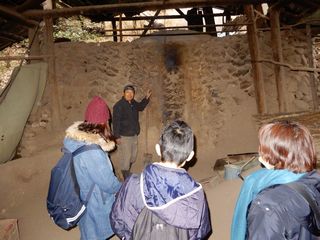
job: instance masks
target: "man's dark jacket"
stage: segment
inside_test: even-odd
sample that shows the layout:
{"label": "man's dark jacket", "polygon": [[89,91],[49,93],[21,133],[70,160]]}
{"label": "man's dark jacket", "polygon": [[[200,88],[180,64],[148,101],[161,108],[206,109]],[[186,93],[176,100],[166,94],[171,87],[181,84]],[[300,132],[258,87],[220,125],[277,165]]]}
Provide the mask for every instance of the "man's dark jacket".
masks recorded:
{"label": "man's dark jacket", "polygon": [[[301,223],[306,222],[313,225],[312,216],[309,205],[303,197],[285,184],[280,185],[276,185],[261,191],[251,205],[249,210],[247,219],[248,225],[247,239],[252,240],[282,240],[286,239],[295,240],[311,240],[320,239],[320,237],[313,236]],[[320,175],[315,170],[306,174],[297,181],[303,184],[312,194],[319,207],[320,205]]]}
{"label": "man's dark jacket", "polygon": [[140,102],[138,102],[133,99],[130,103],[123,98],[125,97],[123,97],[114,105],[113,110],[113,133],[116,138],[120,138],[120,136],[134,136],[140,134],[139,115],[138,111],[143,111],[149,102],[149,100],[145,98]]}

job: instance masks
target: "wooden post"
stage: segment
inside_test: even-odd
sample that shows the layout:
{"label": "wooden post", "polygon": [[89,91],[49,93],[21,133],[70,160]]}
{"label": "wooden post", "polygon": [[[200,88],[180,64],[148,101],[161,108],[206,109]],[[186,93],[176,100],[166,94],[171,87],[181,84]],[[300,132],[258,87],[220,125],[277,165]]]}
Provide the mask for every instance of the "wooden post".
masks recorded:
{"label": "wooden post", "polygon": [[124,41],[123,40],[122,24],[122,13],[120,13],[119,22],[119,28],[120,38],[120,42]]}
{"label": "wooden post", "polygon": [[[49,88],[52,116],[52,127],[53,129],[57,129],[60,125],[60,120],[61,122],[60,115],[61,117],[60,110],[60,98],[57,80],[56,81],[55,66],[55,53],[54,48],[53,25],[53,21],[52,17],[48,16],[50,17],[45,16],[44,18],[45,26],[45,46],[46,54],[50,56],[47,58],[48,68],[48,72],[47,85]],[[51,0],[47,0],[46,2],[46,6],[48,9],[52,9],[52,2]]]}
{"label": "wooden post", "polygon": [[113,39],[114,42],[117,42],[117,30],[116,21],[114,17],[113,17],[111,21],[112,25]]}
{"label": "wooden post", "polygon": [[[317,85],[316,81],[315,72],[311,72],[309,73],[310,77],[310,82],[311,92],[313,103],[313,110],[316,111],[320,108],[319,107],[317,92]],[[306,33],[308,49],[308,63],[309,67],[314,68],[313,48],[313,47],[311,30],[310,25],[311,24],[307,24],[306,27]]]}
{"label": "wooden post", "polygon": [[257,62],[256,60],[260,59],[259,44],[259,42],[257,34],[257,30],[255,22],[253,6],[251,5],[245,5],[245,12],[248,18],[248,20],[253,24],[249,24],[247,27],[248,42],[249,46],[250,54],[252,61],[252,65],[254,76],[253,78],[256,96],[257,110],[259,114],[263,114],[267,112],[267,110],[265,100],[265,94],[263,76],[261,63]]}
{"label": "wooden post", "polygon": [[[270,11],[271,34],[271,44],[273,53],[273,57],[274,61],[279,62],[283,62],[282,46],[281,39],[280,24],[279,17],[280,13],[278,9],[276,8],[271,8]],[[274,65],[274,69],[277,91],[277,95],[279,110],[281,112],[287,112],[286,94],[284,90],[285,84],[284,71],[284,67],[280,65]]]}

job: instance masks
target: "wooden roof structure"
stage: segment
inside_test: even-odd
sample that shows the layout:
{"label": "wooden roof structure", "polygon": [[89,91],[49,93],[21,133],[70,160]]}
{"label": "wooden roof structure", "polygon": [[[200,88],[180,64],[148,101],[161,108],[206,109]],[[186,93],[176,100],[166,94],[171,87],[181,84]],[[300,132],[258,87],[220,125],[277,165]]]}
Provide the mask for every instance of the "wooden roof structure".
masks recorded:
{"label": "wooden roof structure", "polygon": [[[150,20],[150,26],[156,19],[165,18],[186,18],[187,16],[183,14],[180,8],[197,8],[201,7],[218,8],[225,10],[221,15],[225,16],[230,19],[232,15],[244,14],[244,5],[251,4],[256,5],[266,3],[270,6],[280,4],[286,13],[281,15],[284,21],[294,23],[298,20],[320,8],[320,0],[289,1],[261,0],[172,0],[83,0],[2,0],[0,4],[0,51],[13,43],[18,42],[28,37],[28,29],[33,28],[45,17],[54,17],[52,18],[66,17],[74,15],[84,15],[95,21],[112,21],[114,26],[116,21],[146,20]],[[177,15],[165,16],[158,16],[157,11],[154,16],[139,16],[139,13],[148,10],[160,11],[166,9],[177,9]],[[213,17],[220,14],[214,14],[212,11],[203,13],[203,17],[206,18],[206,22],[214,23]],[[44,5],[50,2],[53,9],[44,9]],[[124,17],[118,16],[124,13]],[[58,4],[59,8],[55,8]]]}
{"label": "wooden roof structure", "polygon": [[[59,122],[60,112],[59,94],[55,74],[55,63],[53,27],[54,19],[76,15],[84,15],[95,21],[111,21],[113,26],[114,40],[125,29],[116,29],[116,22],[135,20],[149,20],[149,24],[143,30],[141,36],[145,35],[148,30],[153,28],[152,23],[158,18],[189,18],[179,8],[196,8],[208,9],[201,17],[205,18],[207,25],[188,24],[189,28],[194,27],[206,27],[210,29],[216,25],[214,21],[214,15],[211,8],[219,8],[225,10],[221,15],[231,19],[231,16],[241,14],[246,16],[246,28],[252,64],[257,107],[258,113],[262,114],[267,113],[261,62],[269,62],[275,65],[274,69],[277,89],[279,112],[287,112],[283,81],[283,67],[294,69],[283,62],[281,38],[280,32],[283,24],[293,26],[305,26],[310,43],[310,58],[312,57],[311,26],[309,22],[300,21],[320,9],[320,0],[202,0],[83,0],[2,0],[0,4],[0,50],[29,36],[30,51],[29,56],[6,57],[0,60],[27,59],[45,59],[48,64],[48,80],[52,85],[51,98],[53,107],[52,117],[53,123]],[[259,44],[257,33],[264,18],[268,20],[267,28],[271,33],[273,59],[260,59]],[[44,23],[44,37],[45,51],[33,50],[31,48],[39,48],[39,44],[33,44],[40,21]],[[311,82],[314,110],[318,109],[317,95],[314,75],[311,74]],[[175,9],[178,15],[164,16],[159,16],[160,11],[165,9]],[[311,59],[309,65],[301,70],[312,73],[320,70],[313,67]],[[149,17],[137,15],[146,10],[156,11],[154,16]],[[266,3],[269,7],[268,16],[263,15],[261,3]],[[194,17],[193,13],[189,17]]]}

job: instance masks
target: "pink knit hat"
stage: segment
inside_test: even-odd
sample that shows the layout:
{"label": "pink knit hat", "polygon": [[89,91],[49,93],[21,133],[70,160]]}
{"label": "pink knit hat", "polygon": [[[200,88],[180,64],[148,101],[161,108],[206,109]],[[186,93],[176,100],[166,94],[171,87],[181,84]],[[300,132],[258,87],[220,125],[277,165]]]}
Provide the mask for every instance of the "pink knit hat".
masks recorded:
{"label": "pink knit hat", "polygon": [[85,121],[96,124],[102,124],[106,123],[109,118],[110,118],[109,111],[108,107],[105,101],[101,98],[97,96],[95,96],[90,102],[87,107],[85,114]]}

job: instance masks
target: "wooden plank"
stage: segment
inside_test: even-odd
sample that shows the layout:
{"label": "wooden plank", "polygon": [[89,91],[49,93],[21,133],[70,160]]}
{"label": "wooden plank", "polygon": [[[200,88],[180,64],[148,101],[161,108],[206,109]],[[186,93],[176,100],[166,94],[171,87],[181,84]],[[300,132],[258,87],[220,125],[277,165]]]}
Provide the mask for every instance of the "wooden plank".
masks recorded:
{"label": "wooden plank", "polygon": [[[315,72],[310,72],[309,74],[310,78],[310,82],[311,92],[313,103],[313,110],[316,111],[319,109],[319,103],[317,94],[317,90],[318,86],[317,87]],[[306,33],[308,49],[308,63],[309,67],[314,68],[313,48],[312,40],[312,37],[310,25],[311,24],[307,24],[306,27]]]}
{"label": "wooden plank", "polygon": [[74,7],[70,8],[55,9],[49,10],[29,10],[24,12],[24,16],[35,19],[41,19],[45,16],[59,17],[85,14],[108,13],[112,13],[116,12],[120,13],[129,12],[140,12],[148,10],[169,9],[210,6],[219,5],[223,6],[232,5],[255,4],[271,2],[267,0],[172,0],[168,1],[162,1],[142,2],[111,4],[95,5]]}
{"label": "wooden plank", "polygon": [[[280,14],[279,10],[276,8],[272,8],[268,11],[270,12],[271,34],[271,44],[273,55],[273,57],[274,61],[279,62],[283,62],[282,45],[281,41],[280,22],[279,18]],[[279,111],[282,112],[287,112],[286,94],[284,90],[285,86],[284,69],[284,67],[280,65],[274,65],[274,69],[277,91],[277,95]]]}
{"label": "wooden plank", "polygon": [[253,77],[256,96],[257,110],[259,114],[263,114],[267,113],[267,109],[265,99],[265,94],[263,76],[261,63],[260,63],[255,60],[260,59],[259,44],[259,40],[258,40],[256,24],[255,25],[254,9],[252,5],[245,5],[244,9],[246,14],[248,18],[252,23],[252,24],[247,26],[247,31],[249,48],[252,61],[252,66],[254,75]]}

